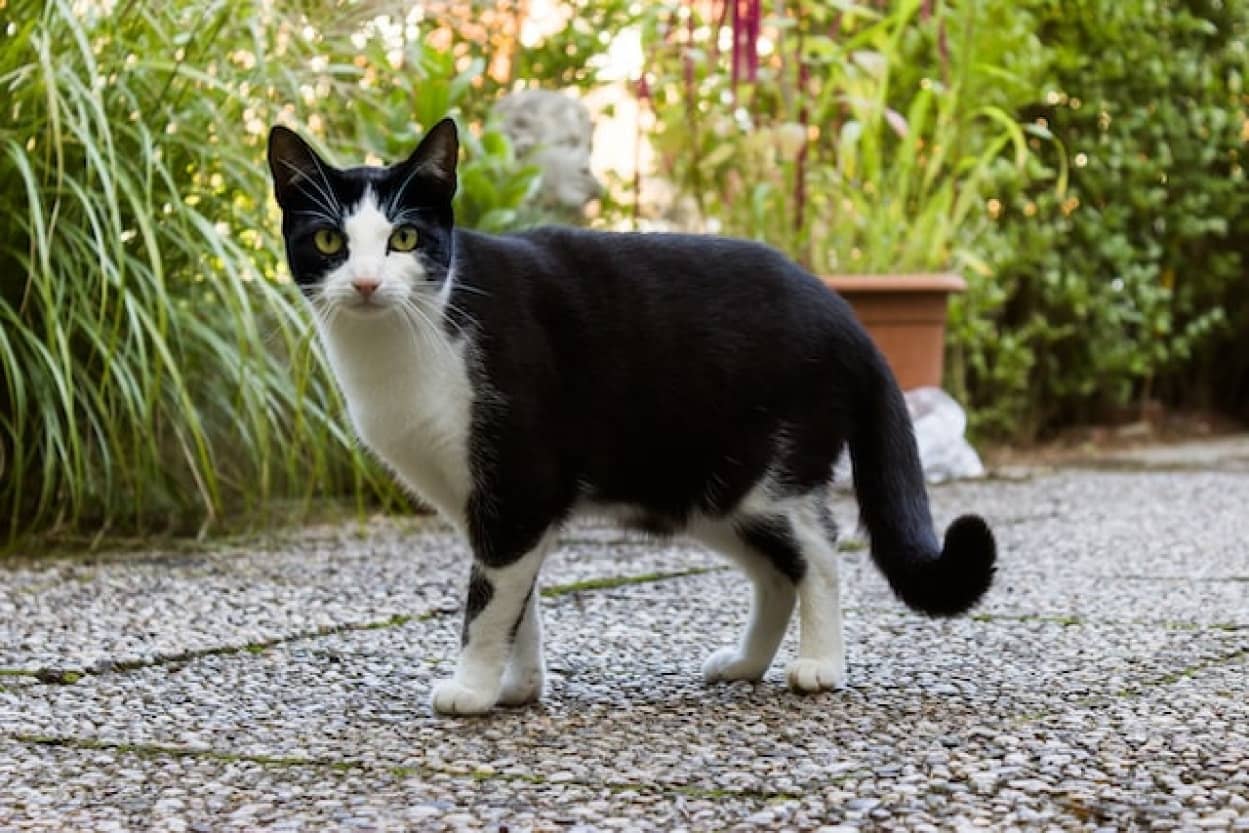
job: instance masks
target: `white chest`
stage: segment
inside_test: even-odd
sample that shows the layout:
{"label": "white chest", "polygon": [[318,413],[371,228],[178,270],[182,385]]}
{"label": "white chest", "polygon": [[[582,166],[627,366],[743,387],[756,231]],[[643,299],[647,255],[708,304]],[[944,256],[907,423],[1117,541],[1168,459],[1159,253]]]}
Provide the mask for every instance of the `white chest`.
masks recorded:
{"label": "white chest", "polygon": [[332,367],[347,402],[352,422],[361,439],[420,497],[427,501],[451,521],[461,526],[471,487],[468,444],[473,396],[463,344],[453,345],[445,340],[414,332],[406,321],[350,322],[322,332]]}

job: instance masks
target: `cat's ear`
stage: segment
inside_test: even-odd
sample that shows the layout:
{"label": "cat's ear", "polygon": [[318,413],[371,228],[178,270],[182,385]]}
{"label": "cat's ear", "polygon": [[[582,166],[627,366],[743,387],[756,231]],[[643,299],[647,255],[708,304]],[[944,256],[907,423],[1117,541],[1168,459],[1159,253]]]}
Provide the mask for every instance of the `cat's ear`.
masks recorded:
{"label": "cat's ear", "polygon": [[444,118],[432,127],[425,135],[415,151],[403,164],[431,185],[439,189],[441,195],[448,201],[454,196],[457,185],[456,170],[459,148],[457,129],[454,121],[450,118]]}
{"label": "cat's ear", "polygon": [[306,200],[328,186],[323,182],[326,170],[331,169],[303,139],[290,129],[277,124],[270,131],[268,143],[268,161],[274,180],[276,200],[284,208],[302,199]]}

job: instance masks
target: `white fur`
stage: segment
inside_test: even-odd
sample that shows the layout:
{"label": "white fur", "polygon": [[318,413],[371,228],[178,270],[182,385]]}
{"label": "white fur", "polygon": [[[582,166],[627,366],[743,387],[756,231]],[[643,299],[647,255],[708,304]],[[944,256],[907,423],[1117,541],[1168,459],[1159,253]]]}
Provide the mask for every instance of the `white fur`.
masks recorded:
{"label": "white fur", "polygon": [[821,524],[817,508],[812,499],[806,498],[788,515],[797,541],[806,561],[806,571],[798,586],[800,625],[799,657],[787,667],[787,681],[794,690],[811,692],[828,689],[839,689],[845,687],[846,675],[837,552]]}
{"label": "white fur", "polygon": [[[454,275],[448,275],[440,289],[431,286],[416,256],[388,252],[387,241],[394,227],[370,191],[365,197],[348,215],[343,225],[349,257],[323,280],[317,300],[319,331],[358,435],[412,489],[463,530],[467,528],[465,512],[472,485],[468,444],[474,395],[468,367],[471,344],[467,338],[449,338],[443,323]],[[537,591],[524,604],[551,542],[546,538],[534,551],[509,566],[493,569],[478,565],[493,588],[492,600],[469,625],[467,642],[453,677],[436,684],[431,701],[436,712],[475,715],[499,703],[518,704],[539,698],[544,684]],[[367,302],[352,283],[362,278],[378,284]],[[517,612],[524,609],[514,644],[509,635]]]}
{"label": "white fur", "polygon": [[[728,518],[714,519],[697,516],[691,522],[688,534],[736,562],[753,582],[753,593],[748,623],[736,647],[719,649],[707,658],[702,669],[705,681],[758,680],[766,672],[785,633],[797,597],[800,617],[800,656],[787,667],[787,682],[796,690],[809,692],[840,688],[845,685],[845,661],[836,550],[821,522],[818,502],[825,498],[820,492],[792,497],[780,497],[771,471],[757,483]],[[734,528],[735,519],[781,515],[788,520],[807,568],[797,587],[764,559],[742,544]]]}
{"label": "white fur", "polygon": [[[345,262],[326,277],[320,290],[318,328],[335,376],[346,399],[351,420],[361,439],[415,492],[461,528],[471,486],[468,447],[473,390],[469,377],[466,340],[448,338],[442,323],[452,277],[448,276],[440,291],[429,284],[416,256],[387,251],[387,240],[394,227],[370,191],[344,222],[348,256]],[[368,305],[363,303],[351,282],[363,278],[379,282]]]}
{"label": "white fur", "polygon": [[504,674],[498,703],[505,705],[518,705],[539,700],[543,694],[545,681],[545,668],[542,646],[542,632],[539,607],[539,594],[536,586],[529,598],[512,646],[511,655]]}
{"label": "white fur", "polygon": [[542,684],[540,630],[526,630],[526,622],[522,618],[517,643],[513,645],[509,633],[518,613],[524,612],[525,619],[532,619],[532,628],[537,626],[537,601],[531,597],[532,608],[526,609],[525,599],[553,542],[553,535],[548,534],[533,549],[518,560],[503,567],[493,568],[478,564],[477,568],[494,591],[490,601],[470,622],[467,629],[468,638],[458,660],[454,676],[436,684],[432,694],[432,708],[442,714],[462,715],[483,713],[499,703],[516,704],[537,698]]}
{"label": "white fur", "polygon": [[[704,680],[709,683],[740,680],[757,681],[764,675],[783,639],[797,601],[800,614],[800,654],[787,668],[787,681],[794,690],[809,692],[842,688],[845,684],[845,655],[836,550],[821,520],[820,504],[825,498],[821,491],[797,496],[783,496],[774,471],[768,471],[728,516],[715,516],[693,515],[683,533],[734,561],[751,580],[753,592],[747,624],[736,646],[722,648],[709,655],[701,667]],[[741,520],[775,516],[786,517],[807,567],[798,585],[779,572],[769,561],[743,543],[736,527]],[[644,509],[626,504],[606,504],[584,499],[576,505],[575,514],[602,517],[629,526],[645,515]],[[788,456],[787,437],[783,432],[777,436],[777,459]]]}
{"label": "white fur", "polygon": [[744,680],[758,681],[767,671],[783,638],[792,614],[796,595],[792,581],[778,571],[767,561],[745,546],[734,529],[732,519],[710,523],[704,521],[692,525],[691,532],[696,539],[726,555],[739,565],[751,580],[753,591],[748,622],[737,646],[720,649],[709,656],[701,668],[705,682]]}

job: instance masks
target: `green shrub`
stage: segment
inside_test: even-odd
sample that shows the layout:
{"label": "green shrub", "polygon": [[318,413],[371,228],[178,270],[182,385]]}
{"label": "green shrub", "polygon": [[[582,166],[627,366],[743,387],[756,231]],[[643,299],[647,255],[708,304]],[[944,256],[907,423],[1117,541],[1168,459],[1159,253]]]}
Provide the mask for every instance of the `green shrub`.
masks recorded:
{"label": "green shrub", "polygon": [[[0,241],[0,510],[10,538],[36,529],[205,525],[227,510],[260,509],[276,496],[304,502],[328,494],[401,501],[396,489],[364,458],[351,437],[296,292],[287,285],[263,147],[268,126],[279,118],[307,128],[313,139],[336,136],[328,151],[354,163],[368,153],[392,160],[411,151],[419,128],[458,106],[480,66],[457,72],[452,59],[412,42],[400,58],[374,38],[358,48],[352,26],[334,27],[328,4],[309,20],[241,0],[188,0],[106,5],[18,0],[0,9],[0,88],[4,91],[0,138],[0,197],[7,220]],[[534,182],[533,171],[516,166],[504,141],[489,133],[470,141],[465,173],[488,171],[492,190],[484,195],[466,187],[461,204],[466,222],[505,227]]]}
{"label": "green shrub", "polygon": [[1056,163],[1060,147],[1070,161],[1070,187],[1062,195],[1009,167],[998,167],[994,195],[1002,208],[997,222],[970,241],[991,269],[991,277],[971,276],[972,292],[955,313],[956,362],[953,383],[968,400],[980,431],[1025,438],[1060,425],[1103,419],[1127,403],[1161,397],[1178,404],[1244,403],[1249,375],[1249,300],[1245,280],[1249,204],[1242,159],[1248,134],[1243,84],[1249,4],[1239,0],[1182,3],[1106,0],[1076,5],[1037,0],[1015,5],[1015,12],[1047,44],[1041,84],[1020,116],[1053,131],[1061,145],[1037,145],[1035,153]]}

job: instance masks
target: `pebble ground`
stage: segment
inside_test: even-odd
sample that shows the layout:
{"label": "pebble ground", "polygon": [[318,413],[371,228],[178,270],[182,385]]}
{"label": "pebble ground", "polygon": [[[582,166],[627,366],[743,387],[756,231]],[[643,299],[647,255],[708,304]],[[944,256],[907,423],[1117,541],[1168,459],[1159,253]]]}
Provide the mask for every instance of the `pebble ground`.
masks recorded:
{"label": "pebble ground", "polygon": [[437,718],[428,711],[429,686],[453,667],[468,551],[437,521],[377,520],[225,545],[65,557],[26,555],[0,562],[0,829],[121,831],[676,830],[1249,830],[1249,439],[1123,454],[1056,469],[1018,469],[931,490],[938,522],[975,510],[993,523],[1001,549],[998,581],[983,605],[968,617],[936,621],[909,612],[897,603],[853,536],[854,504],[841,497],[835,511],[849,534],[841,557],[851,686],[843,692],[801,697],[784,689],[782,667],[795,650],[793,632],[764,682],[707,688],[698,677],[704,655],[736,639],[749,599],[745,580],[700,549],[680,542],[656,543],[604,526],[575,526],[543,572],[549,684],[543,704],[472,719]]}

